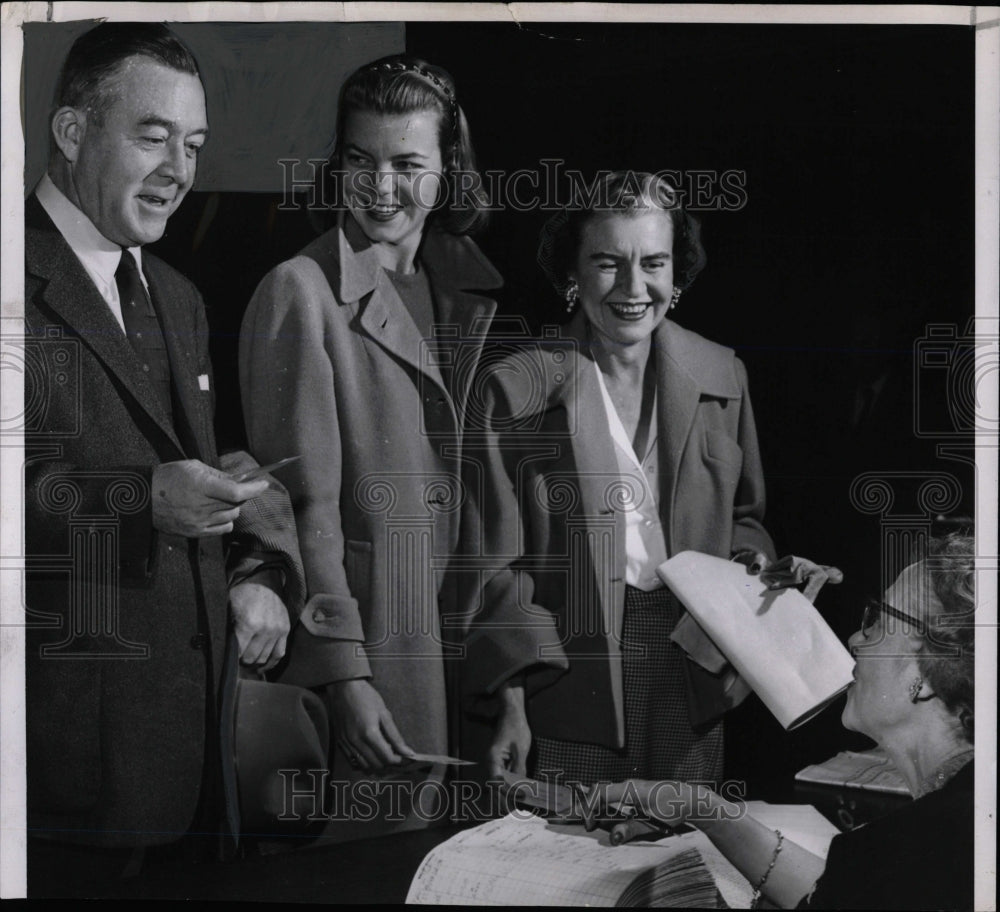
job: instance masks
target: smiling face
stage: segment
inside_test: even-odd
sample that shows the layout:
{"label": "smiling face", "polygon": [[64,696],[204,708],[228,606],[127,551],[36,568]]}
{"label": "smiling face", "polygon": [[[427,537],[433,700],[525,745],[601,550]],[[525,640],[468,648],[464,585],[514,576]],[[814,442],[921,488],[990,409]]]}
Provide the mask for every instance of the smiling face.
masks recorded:
{"label": "smiling face", "polygon": [[345,172],[347,204],[351,215],[389,268],[403,268],[412,262],[420,242],[427,217],[437,203],[442,186],[443,165],[439,139],[440,115],[432,109],[397,115],[389,115],[363,110],[353,112],[347,117],[343,140],[342,165]]}
{"label": "smiling face", "polygon": [[581,305],[592,326],[605,340],[620,345],[632,345],[647,340],[668,311],[673,289],[673,225],[669,212],[654,207],[649,209],[596,215],[583,226],[575,266],[569,277],[578,283]]}
{"label": "smiling face", "polygon": [[[914,723],[914,706],[909,691],[910,684],[921,675],[917,660],[920,639],[917,633],[917,624],[927,619],[931,611],[942,611],[940,604],[927,585],[921,564],[914,564],[904,570],[885,594],[883,601],[895,611],[891,614],[882,611],[870,627],[856,631],[848,640],[848,645],[856,660],[854,683],[849,686],[842,722],[846,728],[863,733],[881,743],[891,731]],[[913,624],[905,618],[914,618]],[[906,617],[896,616],[896,611]]]}
{"label": "smiling face", "polygon": [[[110,241],[129,247],[155,242],[163,235],[167,222],[194,182],[198,154],[208,132],[205,97],[201,82],[195,75],[168,68],[142,55],[126,59],[108,87],[112,99],[102,117],[77,112],[77,128],[55,132],[60,149],[69,161],[67,195]],[[74,115],[61,108],[53,121]]]}

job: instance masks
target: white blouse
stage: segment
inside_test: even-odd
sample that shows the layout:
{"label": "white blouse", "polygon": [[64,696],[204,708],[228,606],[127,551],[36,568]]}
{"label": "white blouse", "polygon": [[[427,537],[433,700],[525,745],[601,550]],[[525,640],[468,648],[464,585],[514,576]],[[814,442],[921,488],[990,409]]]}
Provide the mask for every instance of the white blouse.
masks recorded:
{"label": "white blouse", "polygon": [[648,446],[643,460],[638,459],[621,420],[609,394],[596,360],[593,365],[596,370],[622,481],[622,496],[614,499],[616,508],[624,512],[626,532],[626,584],[644,591],[650,591],[663,586],[655,570],[668,556],[658,508],[658,474],[656,402],[654,398]]}

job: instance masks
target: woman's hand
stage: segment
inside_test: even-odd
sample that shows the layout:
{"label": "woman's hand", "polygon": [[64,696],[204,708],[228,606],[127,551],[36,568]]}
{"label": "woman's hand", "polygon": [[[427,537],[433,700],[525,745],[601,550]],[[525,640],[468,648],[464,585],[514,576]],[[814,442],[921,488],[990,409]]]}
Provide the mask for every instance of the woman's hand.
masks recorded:
{"label": "woman's hand", "polygon": [[803,595],[812,603],[824,584],[839,584],[843,579],[843,572],[833,566],[819,565],[807,559],[792,555],[787,555],[772,563],[764,553],[751,550],[744,550],[734,555],[733,560],[744,564],[750,568],[751,573],[759,573],[762,581],[768,584],[768,588],[774,590],[803,585]]}
{"label": "woman's hand", "polygon": [[487,755],[488,775],[492,780],[502,778],[502,773],[506,770],[516,775],[525,776],[527,757],[531,746],[532,736],[526,717],[523,684],[504,683],[498,692],[501,708],[493,740]]}
{"label": "woman's hand", "polygon": [[641,815],[661,822],[673,827],[677,827],[689,821],[693,822],[734,816],[740,812],[738,806],[724,800],[706,786],[670,780],[654,781],[633,779],[613,784],[600,784],[593,788],[599,789],[604,804],[609,807],[636,808]]}
{"label": "woman's hand", "polygon": [[353,768],[376,771],[401,763],[404,758],[414,754],[397,729],[391,714],[377,690],[367,679],[353,679],[327,684],[326,692],[338,745]]}

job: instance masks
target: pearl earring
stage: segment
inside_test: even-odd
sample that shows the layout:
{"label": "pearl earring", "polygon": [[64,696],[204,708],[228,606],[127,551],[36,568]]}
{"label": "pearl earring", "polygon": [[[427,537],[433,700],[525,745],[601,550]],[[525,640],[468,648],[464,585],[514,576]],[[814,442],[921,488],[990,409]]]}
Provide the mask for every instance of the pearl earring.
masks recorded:
{"label": "pearl earring", "polygon": [[682,293],[682,289],[675,287],[672,294],[669,305],[668,310],[675,308],[677,304]]}

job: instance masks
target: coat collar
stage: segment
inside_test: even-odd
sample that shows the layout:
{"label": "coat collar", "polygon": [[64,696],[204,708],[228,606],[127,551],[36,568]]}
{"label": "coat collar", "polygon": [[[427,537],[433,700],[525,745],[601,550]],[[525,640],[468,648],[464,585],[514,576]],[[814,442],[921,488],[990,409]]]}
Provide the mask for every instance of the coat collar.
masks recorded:
{"label": "coat collar", "polygon": [[[25,202],[25,263],[27,272],[42,280],[41,297],[50,308],[120,381],[122,386],[149,415],[181,456],[185,452],[152,384],[140,367],[139,362],[109,307],[76,257],[37,199],[33,195]],[[151,279],[151,293],[156,294],[156,282]],[[169,331],[169,319],[163,325],[165,336]]]}
{"label": "coat collar", "polygon": [[[502,278],[471,239],[431,230],[424,235],[419,259],[427,270],[435,298],[436,322],[443,330],[442,335],[431,342],[422,338],[372,247],[354,250],[344,230],[345,213],[341,213],[338,223],[320,242],[328,255],[336,257],[340,304],[357,308],[361,328],[380,345],[430,379],[447,394],[459,424],[474,373],[470,367],[477,363],[496,304],[487,297],[470,291],[495,289],[502,285]],[[437,365],[438,359],[454,363],[451,385],[446,383]],[[438,351],[456,342],[461,345],[461,352]]]}
{"label": "coat collar", "polygon": [[671,321],[665,319],[653,334],[658,353],[664,356],[667,375],[684,374],[701,394],[712,397],[729,399],[740,398],[741,391],[732,356],[718,357],[724,353],[731,356],[731,350],[711,342]]}
{"label": "coat collar", "polygon": [[[122,247],[103,236],[88,216],[66,197],[46,173],[39,182],[34,195],[80,262],[95,281],[105,298],[115,285],[115,277],[122,255]],[[142,271],[141,248],[132,248],[141,275]]]}
{"label": "coat collar", "polygon": [[[654,330],[653,341],[657,357],[657,402],[660,512],[669,554],[674,552],[674,538],[670,505],[675,502],[682,458],[693,427],[699,403],[703,396],[722,399],[740,399],[742,393],[732,350],[705,339],[669,320],[665,320]],[[570,411],[577,431],[573,436],[574,456],[582,476],[598,477],[617,468],[612,441],[603,409],[589,342],[588,323],[581,310],[564,330],[563,337],[575,347],[577,367],[556,390],[556,399]],[[596,489],[589,495],[583,490],[583,501],[591,511],[606,512]],[[618,557],[624,562],[623,543]]]}
{"label": "coat collar", "polygon": [[[474,290],[492,290],[503,286],[502,278],[474,243],[466,237],[455,236],[429,229],[424,235],[419,256],[434,279],[435,289]],[[339,300],[343,303],[355,302],[376,289],[380,280],[385,274],[372,247],[355,250],[347,239],[344,227],[345,213],[341,213],[336,227],[332,230],[336,235],[336,247],[340,268]]]}
{"label": "coat collar", "polygon": [[[664,319],[653,332],[653,345],[658,357],[658,392],[665,392],[666,384],[679,384],[694,394],[728,399],[741,397],[741,392],[732,357],[718,357],[723,353],[732,353],[729,349],[708,340],[668,319]],[[591,361],[590,351],[589,321],[580,309],[563,331],[563,337],[574,345],[582,361]]]}

